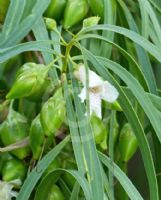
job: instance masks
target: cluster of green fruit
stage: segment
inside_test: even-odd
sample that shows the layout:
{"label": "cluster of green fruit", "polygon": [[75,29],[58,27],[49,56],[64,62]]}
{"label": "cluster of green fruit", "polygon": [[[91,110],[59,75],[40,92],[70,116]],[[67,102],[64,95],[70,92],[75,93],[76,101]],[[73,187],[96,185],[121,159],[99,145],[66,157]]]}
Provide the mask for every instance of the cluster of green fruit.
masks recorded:
{"label": "cluster of green fruit", "polygon": [[[93,14],[102,18],[103,20],[103,12],[104,14],[103,5],[103,0],[58,0],[51,0],[50,4],[45,13],[44,14],[45,17],[48,17],[54,19],[58,22],[63,21],[63,25],[65,29],[69,28],[76,24],[78,24],[82,19],[86,18],[89,11],[92,11]],[[0,22],[2,23],[4,20],[9,4],[9,0],[0,0]]]}
{"label": "cluster of green fruit", "polygon": [[[10,90],[6,96],[7,100],[10,102],[10,106],[6,105],[8,112],[7,117],[1,121],[4,121],[0,126],[0,142],[4,147],[21,141],[29,137],[29,145],[13,150],[9,153],[0,153],[0,171],[2,178],[2,180],[8,182],[17,179],[21,180],[23,182],[27,175],[28,167],[29,169],[36,160],[36,162],[57,143],[56,138],[59,138],[60,130],[65,127],[67,131],[63,134],[68,135],[68,126],[66,118],[66,106],[62,87],[61,83],[53,88],[49,74],[52,65],[37,64],[29,62],[18,68],[16,75],[16,79]],[[91,12],[103,20],[103,0],[52,0],[44,15],[45,17],[55,19],[59,23],[63,24],[64,29],[67,29],[77,24],[82,20],[87,17],[89,12]],[[120,131],[117,120],[115,119],[113,130],[113,141],[115,145],[117,154],[119,151],[120,160],[126,162],[133,156],[137,148],[137,140],[129,124],[124,124]],[[91,126],[93,131],[95,142],[98,148],[103,152],[108,150],[109,135],[108,133],[110,123],[105,122],[93,114],[90,119]],[[71,166],[67,160],[63,163],[64,158],[60,155],[59,160],[55,160],[49,167],[45,173],[44,176],[57,168],[76,168],[75,160],[72,158],[73,165]],[[49,195],[47,200],[60,200],[65,199],[62,191],[63,191],[59,184],[53,184],[50,189]],[[32,114],[30,119],[20,112],[19,109],[15,109],[13,105],[17,103],[20,104],[24,103],[24,107],[34,105],[36,108],[36,115],[31,109]],[[62,177],[72,191],[74,184],[74,180],[66,174]],[[3,4],[5,8],[3,14],[0,10],[0,22],[4,21],[4,17],[8,7],[8,3]],[[67,150],[66,153],[69,157],[73,157],[73,152]],[[110,109],[121,110],[117,106]],[[72,145],[70,143],[70,149],[72,149]]]}
{"label": "cluster of green fruit", "polygon": [[66,29],[67,29],[77,24],[82,20],[87,17],[88,11],[91,10],[93,14],[102,18],[103,20],[103,12],[104,14],[103,5],[103,0],[61,0],[51,0],[51,2],[48,8],[45,13],[45,16],[51,18],[55,19],[58,22],[62,20],[63,27]]}

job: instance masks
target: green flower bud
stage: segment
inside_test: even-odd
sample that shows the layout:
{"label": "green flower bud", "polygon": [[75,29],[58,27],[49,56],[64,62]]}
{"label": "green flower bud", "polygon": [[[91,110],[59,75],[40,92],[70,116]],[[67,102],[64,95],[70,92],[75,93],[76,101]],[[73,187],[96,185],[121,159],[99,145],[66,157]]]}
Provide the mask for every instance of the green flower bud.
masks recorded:
{"label": "green flower bud", "polygon": [[53,133],[55,134],[56,132],[61,126],[64,121],[66,113],[65,104],[65,103],[62,92],[62,88],[59,88],[56,92],[53,97],[49,98],[47,102],[43,105],[40,115],[40,118],[42,126],[44,130],[45,135],[49,136]]}
{"label": "green flower bud", "polygon": [[88,9],[88,5],[86,0],[68,0],[65,10],[63,24],[64,28],[67,29],[78,23],[87,15]]}
{"label": "green flower bud", "polygon": [[24,180],[27,173],[27,168],[22,161],[19,160],[15,158],[14,158],[7,160],[4,165],[2,171],[2,177],[4,181],[8,182],[16,179],[20,179],[22,181]]}
{"label": "green flower bud", "polygon": [[115,110],[121,112],[122,110],[122,109],[119,103],[117,102],[119,101],[116,101],[112,103],[108,103],[107,101],[103,101],[103,106],[108,109],[111,110]]}
{"label": "green flower bud", "polygon": [[96,144],[100,144],[105,138],[107,136],[107,132],[105,127],[101,119],[99,118],[94,114],[93,114],[90,119],[91,126],[94,134]]}
{"label": "green flower bud", "polygon": [[9,92],[6,97],[8,99],[12,99],[21,98],[25,97],[31,100],[39,100],[42,96],[46,89],[49,84],[49,80],[46,79],[49,69],[50,68],[43,65],[44,64],[27,63],[22,66],[22,67],[18,72],[18,74],[16,80],[16,81],[13,86]]}
{"label": "green flower bud", "polygon": [[58,21],[62,18],[62,14],[63,15],[67,0],[51,0],[51,1],[45,13],[45,16],[51,18],[52,18]]}
{"label": "green flower bud", "polygon": [[42,149],[42,145],[45,137],[44,138],[44,133],[40,120],[40,115],[38,115],[32,122],[29,135],[30,141],[30,145],[33,155],[33,157],[36,161],[38,159],[41,153]]}
{"label": "green flower bud", "polygon": [[92,16],[94,17],[90,17],[83,20],[83,28],[89,27],[92,26],[97,25],[100,19],[100,17],[96,16]]}
{"label": "green flower bud", "polygon": [[47,29],[52,31],[57,29],[57,24],[55,20],[50,18],[44,18],[47,28]]}
{"label": "green flower bud", "polygon": [[111,103],[111,109],[114,110],[118,111],[122,111],[122,109],[119,103],[118,102],[118,101],[113,102],[115,103]]}
{"label": "green flower bud", "polygon": [[48,194],[48,196],[47,200],[65,200],[65,198],[63,194],[58,186],[54,184],[55,185],[51,186],[51,188]]}
{"label": "green flower bud", "polygon": [[132,155],[133,156],[137,149],[138,145],[137,139],[136,138],[130,125],[130,123],[129,125],[128,123],[124,125],[120,133],[119,142],[119,149],[121,156],[122,160],[126,162],[131,159]]}
{"label": "green flower bud", "polygon": [[[1,124],[0,129],[0,135],[2,142],[5,146],[15,143],[23,139],[28,136],[29,126],[28,128],[27,120],[24,116],[13,110],[10,110],[10,111],[6,120]],[[30,150],[29,147],[25,147],[18,149],[11,151],[11,153],[15,155],[19,158],[21,159],[25,158],[28,154]]]}

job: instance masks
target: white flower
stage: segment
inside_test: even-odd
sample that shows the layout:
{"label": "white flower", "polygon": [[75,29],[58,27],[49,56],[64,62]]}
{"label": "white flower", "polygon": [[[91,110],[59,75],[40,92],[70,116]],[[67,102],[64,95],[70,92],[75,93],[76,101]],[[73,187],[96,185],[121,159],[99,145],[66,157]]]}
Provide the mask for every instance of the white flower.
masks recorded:
{"label": "white flower", "polygon": [[10,200],[13,198],[11,197],[16,197],[17,196],[17,192],[13,191],[12,192],[13,187],[13,183],[11,182],[8,183],[0,180],[0,199],[3,200]]}
{"label": "white flower", "polygon": [[[107,81],[105,81],[99,76],[94,72],[90,70],[88,70],[88,72],[89,78],[88,76],[89,84],[89,100],[90,114],[91,116],[93,112],[100,118],[102,117],[101,108],[101,101],[102,99],[110,103],[114,102],[117,98],[119,94],[115,87],[112,85]],[[83,64],[79,66],[78,70],[74,72],[75,77],[82,82],[84,86],[80,94],[79,95],[81,102],[84,102],[87,98],[86,94],[87,96],[86,89],[87,91],[86,80],[86,72],[85,67]]]}

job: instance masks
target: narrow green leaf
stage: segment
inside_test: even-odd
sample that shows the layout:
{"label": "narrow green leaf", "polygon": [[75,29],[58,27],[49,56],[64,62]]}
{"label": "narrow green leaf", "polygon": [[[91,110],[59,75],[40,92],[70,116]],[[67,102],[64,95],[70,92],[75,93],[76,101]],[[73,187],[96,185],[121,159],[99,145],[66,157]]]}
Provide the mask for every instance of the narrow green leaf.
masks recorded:
{"label": "narrow green leaf", "polygon": [[87,50],[83,53],[85,54],[87,59],[91,62],[97,71],[104,79],[109,81],[118,89],[119,93],[119,98],[118,100],[122,108],[124,113],[132,127],[136,136],[142,156],[146,173],[148,179],[151,198],[151,199],[155,199],[157,200],[159,199],[158,194],[158,188],[155,170],[153,161],[149,145],[144,133],[143,128],[133,108],[133,107],[125,94],[117,82],[110,74],[106,68],[104,67],[104,63],[101,62],[102,60],[95,57],[89,52]]}
{"label": "narrow green leaf", "polygon": [[139,192],[138,191],[127,176],[124,173],[112,160],[100,152],[97,153],[99,153],[99,157],[100,159],[104,164],[114,175],[118,180],[128,195],[131,200],[143,200],[143,199]]}
{"label": "narrow green leaf", "polygon": [[[33,32],[35,37],[37,41],[46,40],[50,40],[47,29],[46,28],[43,18],[40,18],[37,22],[33,28]],[[50,54],[46,52],[42,52],[43,57],[46,65],[47,64],[48,64],[54,59],[52,54]],[[56,84],[58,83],[58,77],[56,69],[52,69],[51,71],[50,69],[50,73],[52,80],[53,78],[54,84]],[[52,48],[51,47],[51,45],[49,44],[44,44],[44,47],[48,49]]]}
{"label": "narrow green leaf", "polygon": [[73,188],[72,193],[70,199],[71,200],[78,200],[79,193],[80,189],[80,187],[78,183],[79,182],[76,182]]}
{"label": "narrow green leaf", "polygon": [[[138,59],[142,70],[145,76],[149,87],[149,91],[155,94],[157,94],[156,84],[153,71],[152,68],[149,57],[148,56],[144,49],[139,46],[139,44],[135,44],[135,48],[137,53]],[[139,30],[136,23],[135,22],[133,17],[126,5],[122,0],[118,0],[118,1],[124,12],[128,23],[131,30],[139,34]],[[142,5],[142,2],[141,3]]]}
{"label": "narrow green leaf", "polygon": [[152,24],[157,35],[160,42],[160,44],[157,45],[160,45],[161,43],[161,39],[160,38],[161,32],[161,28],[158,20],[157,19],[156,15],[151,5],[148,0],[139,0],[142,4],[143,6],[144,4],[144,7],[149,15],[151,19],[152,23]]}
{"label": "narrow green leaf", "polygon": [[52,41],[33,41],[31,42],[23,43],[7,48],[3,48],[5,49],[0,50],[0,63],[4,62],[13,57],[21,53],[29,51],[39,51],[46,52],[51,54],[55,54],[59,56],[60,56],[62,55],[58,55],[57,52],[51,49],[45,48],[45,44],[49,44],[54,42]]}
{"label": "narrow green leaf", "polygon": [[15,1],[10,1],[9,9],[8,9],[7,13],[3,27],[2,33],[3,41],[7,36],[8,38],[8,36],[13,29],[19,24],[24,11],[25,6],[26,2],[26,0],[13,0]]}
{"label": "narrow green leaf", "polygon": [[[139,80],[145,89],[147,89],[148,85],[148,80],[146,80],[146,78],[142,72],[138,64],[132,56],[125,50],[121,47],[115,43],[109,40],[104,37],[94,34],[84,34],[86,35],[82,35],[78,37],[78,41],[81,40],[91,38],[93,38],[97,39],[102,40],[112,45],[118,49],[122,55],[124,55],[126,59],[130,62],[133,67],[135,67],[135,70],[137,74]],[[149,90],[151,89],[149,88],[148,88]]]}
{"label": "narrow green leaf", "polygon": [[37,182],[38,182],[41,177],[43,173],[47,168],[50,164],[61,151],[69,141],[69,136],[66,138],[43,157],[43,158],[33,170],[28,176],[23,185],[18,195],[17,200],[28,200],[29,197]]}
{"label": "narrow green leaf", "polygon": [[86,169],[84,161],[84,157],[83,154],[84,154],[83,150],[79,133],[78,129],[78,125],[76,120],[76,116],[74,111],[71,96],[71,91],[69,89],[69,85],[68,87],[66,80],[64,83],[64,95],[66,102],[67,118],[67,122],[69,126],[71,138],[74,151],[75,157],[79,172],[83,175],[86,173]]}
{"label": "narrow green leaf", "polygon": [[49,191],[48,191],[52,184],[55,184],[59,177],[62,173],[68,173],[74,177],[79,184],[83,190],[84,193],[87,200],[91,200],[91,196],[89,187],[87,182],[85,178],[80,175],[78,171],[74,170],[59,169],[55,169],[57,170],[54,170],[42,179],[42,180],[37,189],[36,194],[34,200],[44,200],[47,196]]}
{"label": "narrow green leaf", "polygon": [[82,141],[83,148],[84,150],[84,154],[87,166],[87,175],[90,186],[91,184],[92,192],[92,200],[104,199],[103,198],[104,191],[103,188],[103,183],[102,174],[101,165],[99,161],[96,149],[94,138],[89,122],[89,121],[85,116],[84,110],[84,106],[83,103],[82,105],[78,96],[78,90],[79,86],[75,80],[74,81],[71,71],[71,67],[70,69],[70,73],[74,95],[74,101],[76,109],[76,114],[78,119],[78,123],[80,134]]}
{"label": "narrow green leaf", "polygon": [[112,31],[120,34],[125,36],[133,41],[142,47],[146,50],[152,55],[160,62],[161,62],[161,49],[147,40],[145,38],[134,32],[125,28],[119,27],[120,26],[110,25],[105,24],[103,25],[98,25],[86,28],[83,29],[79,34],[79,35],[85,33],[95,30],[101,30]]}
{"label": "narrow green leaf", "polygon": [[[104,24],[115,24],[116,22],[116,3],[115,1],[107,0],[103,0],[104,4]],[[102,41],[101,43],[100,50],[100,54],[101,56],[109,58],[111,56],[112,48],[111,46],[107,44]],[[113,41],[114,37],[114,33],[103,31],[102,34],[102,36],[109,40]]]}
{"label": "narrow green leaf", "polygon": [[51,0],[37,0],[33,8],[32,9],[32,13],[25,18],[21,23],[12,30],[8,36],[8,37],[3,40],[0,41],[0,47],[2,48],[11,46],[16,44],[22,40],[29,32],[36,23],[39,18],[40,18],[47,7],[49,5],[50,1]]}

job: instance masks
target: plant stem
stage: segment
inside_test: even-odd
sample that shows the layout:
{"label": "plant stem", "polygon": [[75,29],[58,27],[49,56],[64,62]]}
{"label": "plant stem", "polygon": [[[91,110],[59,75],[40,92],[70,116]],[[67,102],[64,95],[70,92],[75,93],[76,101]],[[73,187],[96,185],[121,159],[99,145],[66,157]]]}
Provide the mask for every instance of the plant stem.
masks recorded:
{"label": "plant stem", "polygon": [[63,70],[61,71],[66,72],[67,70],[68,58],[72,47],[74,43],[74,42],[75,41],[71,40],[66,47],[66,50],[64,60]]}

